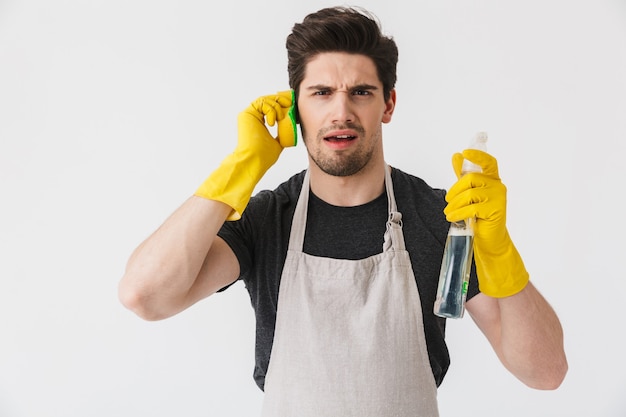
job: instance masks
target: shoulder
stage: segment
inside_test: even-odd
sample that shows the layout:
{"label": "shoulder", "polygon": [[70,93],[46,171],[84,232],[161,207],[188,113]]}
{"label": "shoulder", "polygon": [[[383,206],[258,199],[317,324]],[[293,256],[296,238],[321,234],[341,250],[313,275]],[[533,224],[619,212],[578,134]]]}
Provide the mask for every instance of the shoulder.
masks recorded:
{"label": "shoulder", "polygon": [[449,225],[443,213],[444,208],[448,204],[445,200],[446,190],[432,187],[420,178],[397,169],[392,168],[392,180],[398,209],[402,214],[403,218],[408,227],[420,225],[423,230],[428,230],[440,239],[443,233],[445,241],[445,234]]}
{"label": "shoulder", "polygon": [[304,180],[305,171],[303,170],[288,179],[272,190],[266,189],[260,191],[252,197],[246,209],[250,214],[263,214],[273,210],[295,206]]}
{"label": "shoulder", "polygon": [[400,197],[414,196],[422,200],[431,200],[434,202],[440,202],[445,199],[446,190],[439,188],[435,188],[426,183],[423,179],[396,168],[392,167],[392,178],[394,189],[400,192]]}

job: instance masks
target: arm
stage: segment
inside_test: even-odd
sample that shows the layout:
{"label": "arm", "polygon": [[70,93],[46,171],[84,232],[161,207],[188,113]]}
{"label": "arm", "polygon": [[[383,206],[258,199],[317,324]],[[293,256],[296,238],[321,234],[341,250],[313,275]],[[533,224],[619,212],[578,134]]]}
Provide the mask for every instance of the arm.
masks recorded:
{"label": "arm", "polygon": [[502,298],[493,298],[480,293],[467,302],[467,311],[489,341],[500,360],[509,371],[529,387],[548,390],[558,388],[565,377],[568,367],[563,344],[563,333],[559,319],[551,307],[530,281],[523,290],[511,296]]}
{"label": "arm", "polygon": [[[239,275],[239,264],[232,250],[217,234],[225,220],[236,220],[240,218],[256,185],[267,170],[276,162],[284,146],[295,146],[295,120],[291,117],[292,93],[288,91],[257,99],[238,116],[238,143],[235,151],[226,157],[219,166],[187,201],[166,220],[163,225],[136,249],[129,259],[125,273],[119,285],[119,296],[122,304],[146,320],[157,320],[172,316],[236,280]],[[278,122],[278,137],[274,138],[269,132],[265,124],[273,125]]]}
{"label": "arm", "polygon": [[178,209],[147,239],[135,250],[128,261],[125,273],[119,285],[119,296],[122,304],[146,320],[160,320],[174,315],[236,280],[239,274],[239,265],[233,251],[216,234],[232,209],[224,203],[192,196]]}
{"label": "arm", "polygon": [[[450,222],[474,217],[474,255],[479,286],[481,293],[467,302],[467,309],[478,326],[486,336],[505,367],[528,386],[539,389],[555,389],[560,385],[567,371],[567,362],[563,347],[563,332],[556,314],[546,301],[529,281],[529,275],[518,252],[510,238],[506,225],[506,188],[500,180],[496,160],[489,154],[475,150],[466,150],[461,154],[454,154],[453,165],[459,180],[449,191],[446,197],[448,204],[444,211]],[[482,167],[482,173],[460,175],[463,159],[468,159]]]}

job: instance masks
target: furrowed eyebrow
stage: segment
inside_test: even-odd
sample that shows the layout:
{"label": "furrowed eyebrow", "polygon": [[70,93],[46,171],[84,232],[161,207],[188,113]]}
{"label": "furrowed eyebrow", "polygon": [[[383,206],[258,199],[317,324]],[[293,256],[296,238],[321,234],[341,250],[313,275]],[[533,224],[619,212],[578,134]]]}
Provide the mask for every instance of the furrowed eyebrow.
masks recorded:
{"label": "furrowed eyebrow", "polygon": [[[349,91],[361,90],[374,91],[379,89],[377,86],[366,84],[359,84],[348,88]],[[326,85],[320,84],[316,84],[318,85],[313,85],[306,88],[306,90],[311,91],[318,91],[323,90],[336,91],[337,89],[331,87]]]}
{"label": "furrowed eyebrow", "polygon": [[350,88],[350,90],[354,91],[355,90],[363,90],[374,91],[378,90],[378,87],[376,86],[371,85],[367,84],[360,84]]}

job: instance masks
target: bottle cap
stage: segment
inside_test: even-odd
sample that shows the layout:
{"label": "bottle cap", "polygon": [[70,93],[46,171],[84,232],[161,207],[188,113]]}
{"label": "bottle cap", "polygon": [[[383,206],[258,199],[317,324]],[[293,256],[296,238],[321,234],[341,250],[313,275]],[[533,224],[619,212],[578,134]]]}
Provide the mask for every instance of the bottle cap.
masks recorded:
{"label": "bottle cap", "polygon": [[[471,149],[475,149],[487,152],[486,145],[488,138],[487,132],[481,131],[476,134],[471,142],[470,141],[469,148]],[[482,172],[481,167],[465,159],[463,162],[461,174],[472,172]]]}
{"label": "bottle cap", "polygon": [[477,144],[483,144],[484,147],[487,142],[488,138],[487,132],[481,131],[476,134],[473,141],[470,145],[470,147],[472,147]]}

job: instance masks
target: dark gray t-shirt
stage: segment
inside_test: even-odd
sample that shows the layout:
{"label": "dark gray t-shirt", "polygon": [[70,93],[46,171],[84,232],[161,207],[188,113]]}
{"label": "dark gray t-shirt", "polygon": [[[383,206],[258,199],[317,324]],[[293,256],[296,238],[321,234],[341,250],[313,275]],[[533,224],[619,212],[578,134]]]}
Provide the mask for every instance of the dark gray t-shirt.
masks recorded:
{"label": "dark gray t-shirt", "polygon": [[[232,248],[240,263],[241,278],[247,288],[256,317],[256,346],[254,378],[258,386],[263,389],[273,341],[280,279],[286,256],[292,219],[304,176],[303,170],[272,191],[262,191],[252,198],[240,220],[225,223],[218,235]],[[449,226],[443,214],[445,190],[431,188],[423,180],[393,168],[392,179],[398,210],[401,214],[406,248],[409,253],[422,305],[424,328],[431,367],[438,387],[442,381],[451,362],[445,340],[445,320],[432,314],[445,242]],[[366,204],[353,207],[333,207],[310,193],[304,248],[306,254],[341,259],[362,259],[381,252],[388,214],[387,195],[385,191],[381,196]],[[468,300],[479,292],[473,265],[467,297]]]}

